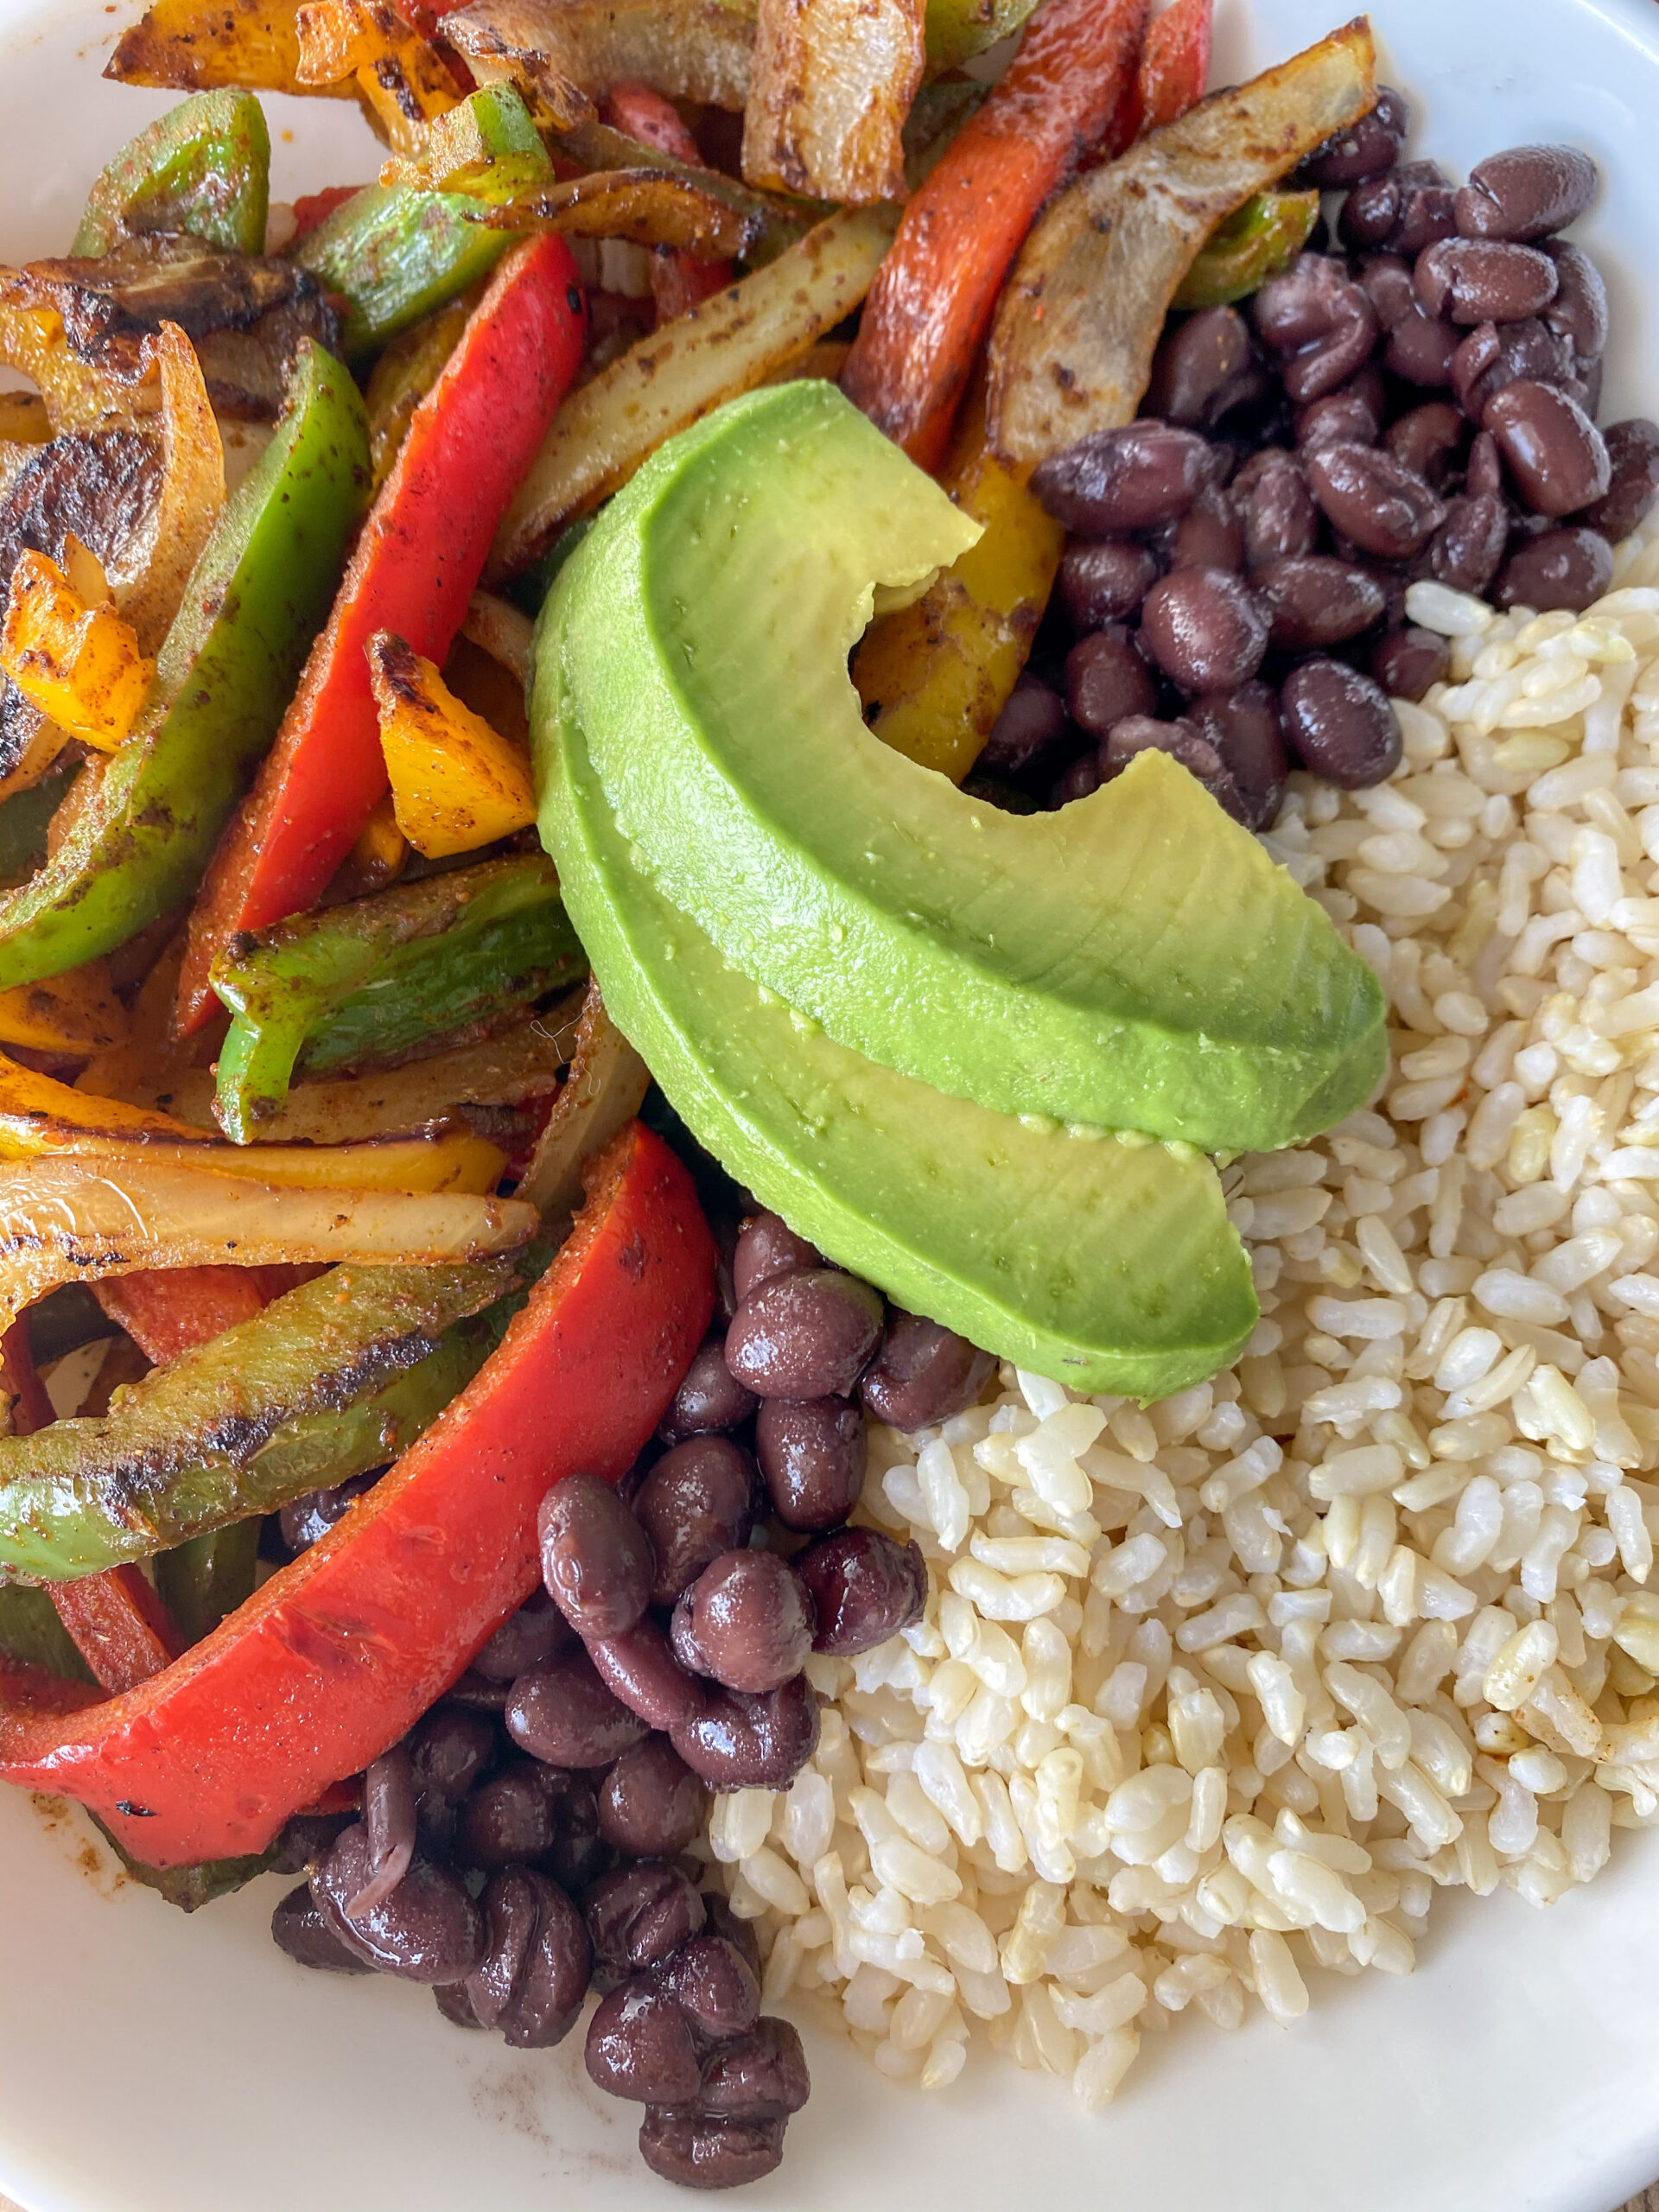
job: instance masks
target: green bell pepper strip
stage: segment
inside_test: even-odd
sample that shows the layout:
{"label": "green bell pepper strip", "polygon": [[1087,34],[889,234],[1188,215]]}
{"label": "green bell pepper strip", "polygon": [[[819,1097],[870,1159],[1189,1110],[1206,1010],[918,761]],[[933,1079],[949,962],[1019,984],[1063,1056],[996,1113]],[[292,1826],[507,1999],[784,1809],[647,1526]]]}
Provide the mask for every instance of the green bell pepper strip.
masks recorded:
{"label": "green bell pepper strip", "polygon": [[346,372],[313,341],[303,341],[290,385],[289,408],[264,454],[228,502],[187,586],[184,602],[162,647],[149,702],[137,728],[101,769],[99,785],[54,856],[25,885],[0,897],[0,989],[52,976],[115,949],[192,893],[252,770],[270,745],[314,636],[326,620],[351,531],[365,505],[370,474],[364,403]]}
{"label": "green bell pepper strip", "polygon": [[276,1300],[264,1311],[131,1384],[100,1418],[58,1421],[29,1437],[0,1437],[0,1571],[49,1581],[73,1580],[151,1555],[394,1459],[424,1430],[483,1363],[505,1324],[501,1307],[518,1281],[511,1262],[431,1267],[335,1268]]}
{"label": "green bell pepper strip", "polygon": [[54,766],[40,782],[0,803],[0,886],[8,887],[26,882],[45,861],[48,852],[48,834],[52,817],[79,771],[79,760]]}
{"label": "green bell pepper strip", "polygon": [[48,1591],[23,1586],[0,1586],[0,1664],[38,1666],[52,1675],[91,1683],[94,1677],[59,1618]]}
{"label": "green bell pepper strip", "polygon": [[235,1018],[219,1054],[216,1111],[221,1125],[237,1143],[251,1141],[282,1104],[296,1065],[312,1073],[392,1057],[437,1035],[504,1012],[581,979],[588,962],[563,909],[552,863],[537,853],[430,877],[233,939],[210,969],[213,989]]}
{"label": "green bell pepper strip", "polygon": [[477,92],[433,126],[427,165],[436,184],[452,169],[464,181],[465,190],[429,190],[404,186],[367,186],[298,241],[290,257],[349,303],[342,340],[349,359],[359,360],[486,276],[513,240],[512,233],[486,227],[478,220],[480,202],[495,202],[551,179],[552,164],[518,95],[504,86]]}
{"label": "green bell pepper strip", "polygon": [[70,251],[73,257],[102,257],[127,232],[162,231],[188,232],[223,251],[253,256],[264,252],[270,147],[265,118],[257,99],[246,92],[223,89],[196,93],[152,122],[117,154],[95,182]]}
{"label": "green bell pepper strip", "polygon": [[1196,309],[1230,304],[1254,293],[1302,250],[1319,215],[1319,194],[1265,192],[1253,196],[1212,232],[1175,295],[1173,305],[1179,309]]}
{"label": "green bell pepper strip", "polygon": [[281,1844],[281,1837],[263,1854],[209,1861],[179,1867],[156,1868],[137,1859],[114,1833],[95,1815],[90,1815],[101,1837],[117,1856],[126,1876],[159,1894],[165,1901],[188,1914],[231,1894],[275,1867]]}
{"label": "green bell pepper strip", "polygon": [[188,1646],[198,1643],[251,1595],[256,1584],[260,1527],[258,1518],[250,1518],[207,1531],[154,1558],[156,1590]]}

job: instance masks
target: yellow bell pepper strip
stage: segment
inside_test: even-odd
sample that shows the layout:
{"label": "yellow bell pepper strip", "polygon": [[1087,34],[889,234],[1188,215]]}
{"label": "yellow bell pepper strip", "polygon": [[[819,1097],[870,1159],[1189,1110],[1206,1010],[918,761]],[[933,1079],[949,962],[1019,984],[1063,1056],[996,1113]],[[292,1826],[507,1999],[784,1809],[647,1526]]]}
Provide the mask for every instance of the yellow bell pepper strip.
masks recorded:
{"label": "yellow bell pepper strip", "polygon": [[167,1672],[125,1697],[105,1700],[83,1686],[22,1669],[0,1672],[0,1779],[79,1798],[151,1864],[182,1865],[262,1850],[288,1817],[397,1741],[538,1582],[536,1512],[548,1488],[579,1467],[619,1480],[653,1432],[712,1313],[715,1252],[688,1173],[660,1140],[634,1123],[594,1166],[584,1213],[493,1357],[450,1408],[343,1521]]}
{"label": "yellow bell pepper strip", "polygon": [[[482,1363],[500,1331],[457,1328],[512,1292],[518,1276],[510,1262],[472,1266],[336,1268],[279,1297],[257,1315],[183,1352],[131,1385],[103,1417],[55,1421],[30,1437],[0,1437],[0,1573],[57,1583],[102,1573],[365,1471],[410,1444],[446,1402],[433,1389],[439,1377],[451,1396]],[[401,1377],[405,1385],[394,1408],[387,1388]]]}
{"label": "yellow bell pepper strip", "polygon": [[400,450],[416,409],[435,385],[461,337],[475,298],[470,296],[448,303],[391,340],[377,359],[365,389],[373,486],[376,493],[385,481]]}
{"label": "yellow bell pepper strip", "polygon": [[116,155],[94,183],[69,253],[77,257],[101,257],[126,232],[162,231],[188,232],[224,251],[253,256],[265,251],[270,139],[259,101],[246,91],[221,89],[196,94],[150,123]]}
{"label": "yellow bell pepper strip", "polygon": [[369,480],[363,403],[346,372],[314,342],[302,344],[287,413],[264,455],[229,501],[195,569],[159,657],[150,702],[130,741],[113,757],[73,832],[29,883],[0,898],[0,989],[62,972],[115,948],[192,892],[250,772],[270,745],[311,640],[326,615],[349,534],[361,512]]}
{"label": "yellow bell pepper strip", "polygon": [[21,554],[13,570],[0,646],[0,670],[24,696],[66,732],[101,751],[112,752],[130,736],[145,701],[155,671],[141,652],[136,633],[109,604],[87,604],[60,568],[44,554],[29,549]]}
{"label": "yellow bell pepper strip", "polygon": [[1267,192],[1255,195],[1215,229],[1174,295],[1173,306],[1182,310],[1230,304],[1255,292],[1303,249],[1319,216],[1320,195],[1316,190],[1302,193]]}
{"label": "yellow bell pepper strip", "polygon": [[531,826],[537,815],[528,753],[501,735],[449,690],[435,666],[390,632],[380,632],[369,645],[370,670],[397,828],[411,846],[429,859],[469,852]]}
{"label": "yellow bell pepper strip", "polygon": [[216,1116],[236,1142],[247,1143],[281,1106],[296,1063],[316,1072],[394,1056],[410,1046],[531,1001],[578,978],[587,962],[563,910],[552,864],[536,853],[435,876],[234,940],[211,970],[213,988],[235,1017],[219,1054]]}
{"label": "yellow bell pepper strip", "polygon": [[390,791],[376,806],[353,844],[345,866],[350,870],[356,895],[368,895],[395,882],[406,867],[410,847],[397,823]]}
{"label": "yellow bell pepper strip", "polygon": [[119,1047],[128,1039],[130,1025],[128,1011],[111,987],[105,963],[100,959],[57,977],[0,993],[0,1044],[72,1056],[99,1053]]}
{"label": "yellow bell pepper strip", "polygon": [[462,97],[462,89],[440,54],[390,6],[365,6],[364,0],[309,0],[297,10],[298,58],[296,76],[305,88],[330,86],[353,78],[391,145],[400,153],[418,153],[428,124],[448,112]]}
{"label": "yellow bell pepper strip", "polygon": [[974,408],[959,436],[944,481],[959,506],[984,526],[981,538],[911,605],[881,617],[870,627],[854,658],[852,674],[873,733],[895,750],[959,783],[973,767],[1028,657],[1064,550],[1064,534],[1028,488],[1029,469],[1001,461],[987,445],[982,406]]}

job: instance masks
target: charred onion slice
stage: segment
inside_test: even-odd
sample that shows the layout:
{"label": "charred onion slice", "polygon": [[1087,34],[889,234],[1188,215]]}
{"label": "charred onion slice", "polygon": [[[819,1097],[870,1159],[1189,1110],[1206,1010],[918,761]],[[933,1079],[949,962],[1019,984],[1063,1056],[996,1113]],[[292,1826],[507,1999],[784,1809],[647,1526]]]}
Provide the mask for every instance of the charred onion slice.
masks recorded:
{"label": "charred onion slice", "polygon": [[575,1211],[581,1202],[585,1167],[638,1112],[652,1079],[645,1062],[608,1018],[598,987],[589,983],[574,1048],[569,1082],[556,1103],[518,1192],[553,1220]]}

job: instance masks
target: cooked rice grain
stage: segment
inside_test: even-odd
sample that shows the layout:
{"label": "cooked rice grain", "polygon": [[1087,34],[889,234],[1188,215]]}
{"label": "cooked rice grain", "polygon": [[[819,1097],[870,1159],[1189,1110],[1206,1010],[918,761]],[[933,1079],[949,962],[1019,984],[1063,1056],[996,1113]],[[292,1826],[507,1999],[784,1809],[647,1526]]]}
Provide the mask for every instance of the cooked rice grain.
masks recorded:
{"label": "cooked rice grain", "polygon": [[1251,1994],[1283,2025],[1308,2008],[1308,1970],[1410,1972],[1435,1887],[1510,1888],[1542,1906],[1606,1864],[1612,1830],[1659,1821],[1659,1592],[1648,1592],[1659,1511],[1659,532],[1620,549],[1612,594],[1584,615],[1501,613],[1431,582],[1411,588],[1409,616],[1451,639],[1452,681],[1401,711],[1406,760],[1388,786],[1350,794],[1298,776],[1268,845],[1376,969],[1391,1002],[1393,1068],[1378,1105],[1301,1150],[1236,1161],[1225,1173],[1233,1217],[1249,1246],[1264,1318],[1235,1371],[1146,1409],[1004,1368],[996,1395],[931,1433],[872,1432],[864,1516],[923,1547],[931,1587],[925,1621],[864,1658],[810,1664],[827,1703],[821,1749],[789,1791],[721,1800],[710,1835],[738,1913],[755,1922],[768,1957],[766,2001],[818,1992],[884,2075],[933,2088],[955,2080],[976,2036],[1028,2068],[1067,2076],[1086,2107],[1113,2098],[1147,2033],[1187,2009],[1236,2027]]}

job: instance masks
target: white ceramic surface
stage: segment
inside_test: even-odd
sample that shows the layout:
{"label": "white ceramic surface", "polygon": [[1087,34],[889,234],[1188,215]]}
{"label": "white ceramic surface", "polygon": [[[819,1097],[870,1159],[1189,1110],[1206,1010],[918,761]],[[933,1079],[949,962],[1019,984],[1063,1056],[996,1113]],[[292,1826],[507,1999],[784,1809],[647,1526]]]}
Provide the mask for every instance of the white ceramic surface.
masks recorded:
{"label": "white ceramic surface", "polygon": [[[1314,1977],[1314,2009],[1290,2034],[1255,2018],[1230,2037],[1189,2018],[1147,2047],[1114,2109],[1085,2118],[1060,2088],[981,2056],[951,2092],[926,2101],[890,2088],[835,2042],[810,2037],[817,2094],[791,2130],[784,2171],[743,2198],[750,2212],[937,2212],[1030,2201],[1145,2212],[1608,2212],[1659,2170],[1659,1839],[1621,1836],[1611,1871],[1543,1916],[1510,1897],[1441,1900],[1414,1979]],[[148,1893],[87,1870],[84,1834],[0,1789],[0,2188],[32,2212],[531,2211],[567,2196],[589,2212],[666,2212],[674,2198],[638,2164],[629,2109],[597,2097],[582,2076],[577,2038],[551,2055],[518,2054],[442,2024],[424,1991],[307,1974],[276,1953],[264,1931],[274,1880],[187,1921]],[[1637,294],[1643,270],[1659,283],[1659,6],[1655,0],[1376,0],[1391,76],[1418,97],[1417,146],[1459,166],[1517,139],[1571,138],[1595,153],[1608,179],[1602,208],[1583,232],[1609,274],[1616,327],[1607,416],[1659,404],[1653,308]],[[110,87],[97,76],[107,44],[138,8],[87,0],[0,0],[0,261],[64,250],[90,175],[165,98]],[[271,103],[278,196],[372,173],[374,152],[351,111],[336,103]],[[1235,79],[1329,28],[1341,0],[1221,0],[1217,80]]]}

